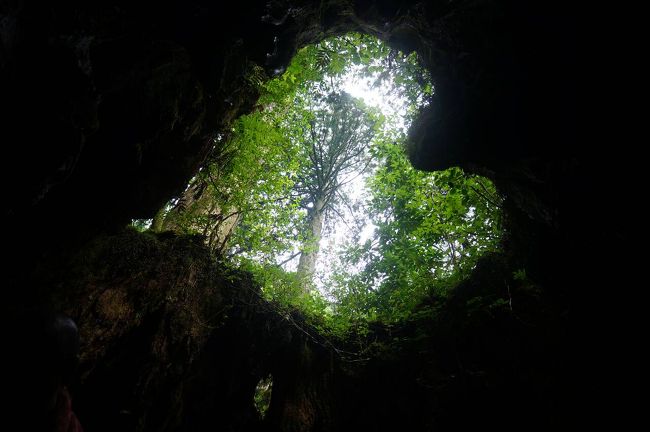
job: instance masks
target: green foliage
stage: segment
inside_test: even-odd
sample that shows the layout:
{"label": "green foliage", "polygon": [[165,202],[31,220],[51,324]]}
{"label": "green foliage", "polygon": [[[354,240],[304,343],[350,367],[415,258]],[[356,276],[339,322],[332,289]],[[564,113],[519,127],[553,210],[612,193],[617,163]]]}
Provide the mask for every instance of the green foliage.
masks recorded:
{"label": "green foliage", "polygon": [[133,219],[130,225],[137,230],[141,232],[143,232],[149,229],[151,225],[152,221],[152,219]]}
{"label": "green foliage", "polygon": [[256,257],[263,262],[274,262],[275,256],[291,247],[292,241],[300,241],[300,233],[293,228],[300,225],[304,214],[299,211],[300,198],[293,190],[300,164],[300,155],[294,141],[290,139],[291,133],[272,113],[258,112],[241,118],[236,125],[232,139],[237,147],[237,156],[227,168],[226,177],[223,181],[213,183],[219,189],[224,208],[228,205],[228,210],[241,216],[239,229],[234,230],[230,248],[233,256],[245,253],[250,257]]}
{"label": "green foliage", "polygon": [[[500,236],[500,199],[493,185],[485,178],[467,175],[457,168],[431,174],[413,170],[401,147],[408,122],[435,92],[429,75],[418,63],[415,53],[404,55],[371,36],[352,33],[300,49],[282,76],[268,81],[260,68],[251,66],[246,78],[248,85],[262,92],[256,111],[240,118],[216,142],[212,159],[191,182],[183,196],[166,208],[165,225],[183,233],[202,234],[214,252],[253,274],[268,299],[285,311],[298,307],[316,328],[334,336],[363,335],[371,321],[393,322],[413,317],[417,307],[427,295],[443,295],[470,272],[480,256],[497,248]],[[328,204],[329,230],[348,213],[354,219],[346,247],[337,255],[327,257],[333,270],[323,293],[313,289],[309,295],[296,273],[283,267],[284,262],[299,254],[294,251],[318,251],[318,245],[308,243],[314,239],[313,210],[318,199]],[[384,98],[401,98],[407,100],[406,112],[401,122],[343,93],[343,77],[352,73],[383,91]],[[371,172],[366,184],[370,200],[364,204],[347,195],[340,186],[357,173]],[[375,227],[372,237],[362,240],[361,230],[367,217]]]}
{"label": "green foliage", "polygon": [[524,269],[518,269],[513,272],[513,278],[516,282],[517,281],[523,282],[527,280],[526,270]]}
{"label": "green foliage", "polygon": [[243,116],[234,122],[230,137],[218,143],[218,157],[216,161],[205,166],[193,180],[184,197],[167,216],[167,223],[173,222],[175,230],[189,234],[202,234],[215,252],[222,255],[254,257],[263,262],[272,262],[277,254],[291,247],[292,241],[299,241],[299,233],[292,228],[300,224],[303,215],[299,210],[299,198],[292,189],[296,179],[300,154],[295,144],[290,138],[288,127],[280,124],[275,112],[263,111]]}
{"label": "green foliage", "polygon": [[370,217],[376,228],[373,237],[362,243],[355,239],[349,243],[338,263],[330,294],[337,300],[337,312],[343,316],[360,316],[387,321],[406,319],[426,295],[445,295],[447,290],[468,274],[482,255],[497,249],[501,235],[500,220],[500,199],[491,183],[485,178],[465,175],[458,167],[443,171],[427,173],[413,169],[405,156],[401,145],[394,143],[383,143],[374,149],[376,157],[384,161],[368,183],[373,196],[369,204]]}
{"label": "green foliage", "polygon": [[315,291],[308,294],[305,293],[302,282],[295,272],[286,271],[282,267],[277,265],[261,264],[253,260],[241,260],[240,267],[252,274],[256,282],[262,286],[264,296],[275,305],[278,310],[288,314],[294,309],[300,310],[305,315],[314,319],[325,318],[328,314],[329,303],[326,300],[319,292]]}
{"label": "green foliage", "polygon": [[265,87],[265,92],[260,99],[261,104],[274,106],[290,102],[296,93],[312,88],[320,83],[333,83],[336,78],[352,72],[371,81],[374,87],[387,86],[393,96],[405,96],[409,102],[409,116],[414,115],[421,106],[426,104],[434,89],[427,71],[420,66],[415,53],[407,55],[393,49],[375,37],[358,33],[349,33],[344,36],[329,38],[317,44],[307,46],[298,51],[285,71],[279,78],[268,81]]}
{"label": "green foliage", "polygon": [[272,377],[270,375],[260,380],[256,387],[254,395],[254,404],[258,412],[263,419],[270,405],[273,384]]}

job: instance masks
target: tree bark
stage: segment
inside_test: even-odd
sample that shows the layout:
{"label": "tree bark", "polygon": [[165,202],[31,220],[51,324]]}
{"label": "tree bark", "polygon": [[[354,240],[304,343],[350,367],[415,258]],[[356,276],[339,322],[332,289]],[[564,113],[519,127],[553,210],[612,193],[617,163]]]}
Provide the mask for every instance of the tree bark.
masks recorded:
{"label": "tree bark", "polygon": [[305,291],[308,291],[313,279],[319,250],[319,245],[322,235],[322,231],[324,219],[324,212],[325,202],[322,197],[318,197],[314,202],[314,206],[310,211],[308,221],[309,222],[308,231],[310,238],[306,243],[301,253],[297,270],[298,277],[302,280]]}
{"label": "tree bark", "polygon": [[203,196],[203,186],[198,182],[194,182],[185,190],[174,207],[168,211],[164,219],[163,219],[160,231],[172,231],[179,232],[181,231],[181,227],[178,222],[179,218],[185,213],[195,211],[193,208],[194,204]]}

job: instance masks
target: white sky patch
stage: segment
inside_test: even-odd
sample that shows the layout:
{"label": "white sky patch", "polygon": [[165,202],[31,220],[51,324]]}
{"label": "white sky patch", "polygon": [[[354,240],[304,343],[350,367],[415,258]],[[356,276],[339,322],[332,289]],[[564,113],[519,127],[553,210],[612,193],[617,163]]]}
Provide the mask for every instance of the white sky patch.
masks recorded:
{"label": "white sky patch", "polygon": [[392,87],[389,82],[385,81],[379,86],[372,85],[376,80],[376,76],[371,78],[365,77],[361,74],[361,67],[356,67],[343,77],[343,90],[350,94],[354,97],[362,100],[369,106],[377,108],[387,117],[387,128],[400,131],[406,133],[406,115],[408,103],[406,98],[402,96],[391,94]]}

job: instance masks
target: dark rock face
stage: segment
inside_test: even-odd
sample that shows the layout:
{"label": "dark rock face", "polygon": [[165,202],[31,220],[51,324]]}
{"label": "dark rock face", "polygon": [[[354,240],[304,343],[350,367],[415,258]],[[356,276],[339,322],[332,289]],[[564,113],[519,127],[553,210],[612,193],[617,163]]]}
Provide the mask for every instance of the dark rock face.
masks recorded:
{"label": "dark rock face", "polygon": [[[54,296],[53,303],[75,318],[81,330],[82,347],[79,362],[79,381],[75,390],[75,408],[82,424],[89,430],[204,430],[218,424],[225,430],[248,430],[260,422],[253,406],[252,393],[264,365],[265,351],[255,346],[270,335],[274,317],[264,311],[259,291],[245,276],[229,272],[215,263],[199,238],[155,237],[128,230],[116,236],[98,238],[76,256],[67,267],[72,271],[61,276],[57,283],[66,287],[66,295]],[[277,338],[269,341],[266,346],[279,345]],[[258,331],[266,321],[269,331]]]}
{"label": "dark rock face", "polygon": [[3,141],[7,149],[6,160],[13,161],[2,177],[3,193],[6,197],[1,212],[7,223],[36,227],[35,242],[42,245],[41,236],[51,237],[54,243],[72,237],[88,238],[96,232],[121,226],[131,218],[151,216],[172,194],[179,193],[215,144],[215,136],[226,129],[230,121],[252,107],[256,94],[244,81],[244,73],[250,61],[264,65],[266,50],[272,48],[273,34],[263,28],[257,34],[254,30],[263,11],[262,4],[225,17],[219,7],[207,8],[199,3],[178,2],[163,6],[148,2],[133,4],[126,2],[42,6],[35,2],[3,2],[1,9],[0,92],[2,96]]}
{"label": "dark rock face", "polygon": [[[430,299],[437,312],[424,308],[413,319],[397,327],[375,326],[367,337],[370,351],[358,357],[340,356],[340,351],[353,352],[357,347],[327,340],[297,314],[287,315],[263,299],[259,290],[246,274],[230,270],[214,262],[199,238],[144,234],[129,230],[117,235],[98,237],[73,257],[60,271],[48,273],[48,285],[62,288],[50,293],[51,305],[74,319],[80,329],[81,345],[77,380],[71,384],[75,411],[85,428],[98,431],[125,430],[156,431],[162,430],[305,431],[376,430],[453,430],[483,426],[515,431],[525,424],[529,430],[547,430],[560,427],[566,418],[570,395],[562,391],[571,379],[563,353],[567,351],[567,326],[564,305],[553,305],[553,295],[531,281],[514,279],[506,256],[489,256],[478,266],[472,278],[459,286],[449,300]],[[252,406],[256,382],[270,374],[274,377],[271,404],[264,420]],[[509,420],[502,418],[506,406]]]}
{"label": "dark rock face", "polygon": [[560,317],[542,288],[515,282],[503,257],[487,257],[477,268],[472,278],[461,285],[448,302],[433,302],[439,314],[426,313],[398,328],[376,329],[374,335],[384,345],[380,353],[347,379],[339,382],[337,413],[350,422],[343,430],[357,430],[362,427],[371,430],[468,430],[481,427],[503,430],[552,430],[563,427],[569,416],[570,396],[563,392],[570,377],[561,353],[567,350],[566,319]]}
{"label": "dark rock face", "polygon": [[[482,425],[532,429],[558,428],[570,414],[570,397],[582,388],[581,403],[597,407],[598,387],[589,377],[599,366],[589,359],[603,326],[587,318],[589,332],[574,349],[568,346],[569,298],[585,286],[594,292],[617,279],[592,269],[625,268],[623,254],[614,257],[598,253],[603,244],[617,244],[623,239],[614,209],[599,207],[600,197],[620,192],[615,184],[601,179],[593,158],[586,156],[577,129],[577,14],[573,7],[514,1],[402,2],[385,0],[265,1],[229,3],[198,0],[163,2],[56,2],[46,5],[29,0],[0,1],[0,133],[6,163],[2,171],[2,223],[7,228],[3,314],[11,319],[27,307],[45,305],[65,311],[76,320],[82,337],[81,380],[73,390],[80,418],[89,430],[335,430],[441,430]],[[448,305],[444,323],[425,316],[395,333],[377,328],[376,341],[390,348],[363,368],[342,364],[330,349],[305,335],[262,303],[245,300],[241,291],[249,282],[230,283],[195,244],[181,239],[156,239],[122,234],[111,241],[97,235],[118,229],[131,218],[151,217],[166,200],[180,192],[236,117],[253,108],[257,94],[244,77],[253,63],[278,74],[299,46],[351,30],[371,33],[406,51],[417,50],[434,79],[435,97],[410,131],[410,154],[415,167],[431,170],[457,165],[492,178],[505,196],[509,236],[503,258],[485,264]],[[270,372],[274,377],[274,394],[267,418],[259,419],[251,403],[255,383]],[[537,285],[527,286],[512,281],[512,271],[524,267]],[[486,299],[506,293],[514,300],[506,312]],[[6,323],[18,341],[29,335],[29,330]],[[618,156],[611,162],[609,176],[622,174]],[[573,361],[582,361],[581,372],[568,373]]]}
{"label": "dark rock face", "polygon": [[[49,294],[51,305],[74,319],[80,329],[81,347],[76,381],[71,384],[75,412],[86,429],[99,431],[132,430],[152,431],[169,430],[200,431],[214,429],[233,431],[282,430],[330,430],[334,416],[329,410],[333,393],[326,391],[336,371],[334,354],[318,339],[317,333],[304,333],[305,324],[299,315],[288,317],[278,312],[278,308],[264,300],[249,275],[230,270],[214,262],[200,238],[178,237],[168,234],[156,236],[127,230],[117,235],[97,237],[64,265],[65,271],[47,273],[48,285],[64,287],[58,292]],[[271,373],[274,378],[273,403],[264,424],[253,404],[254,389],[259,380]]]}

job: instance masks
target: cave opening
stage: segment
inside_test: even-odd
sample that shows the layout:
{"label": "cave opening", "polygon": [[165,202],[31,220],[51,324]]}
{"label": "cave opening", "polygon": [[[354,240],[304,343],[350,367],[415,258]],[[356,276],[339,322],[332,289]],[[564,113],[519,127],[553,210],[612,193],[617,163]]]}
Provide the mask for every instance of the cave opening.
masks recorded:
{"label": "cave opening", "polygon": [[469,275],[482,256],[498,251],[502,232],[500,211],[502,199],[489,179],[456,168],[427,173],[413,169],[406,154],[409,127],[422,110],[428,106],[435,91],[430,73],[422,66],[415,51],[405,54],[375,37],[359,33],[346,33],[301,48],[283,73],[270,79],[260,67],[249,66],[244,80],[261,94],[252,113],[237,118],[231,128],[215,138],[212,157],[189,182],[182,195],[172,199],[150,220],[133,220],[135,228],[201,235],[212,252],[221,260],[253,273],[266,298],[286,308],[296,308],[328,323],[327,327],[340,336],[359,323],[401,321],[429,296],[445,297],[451,289]]}

